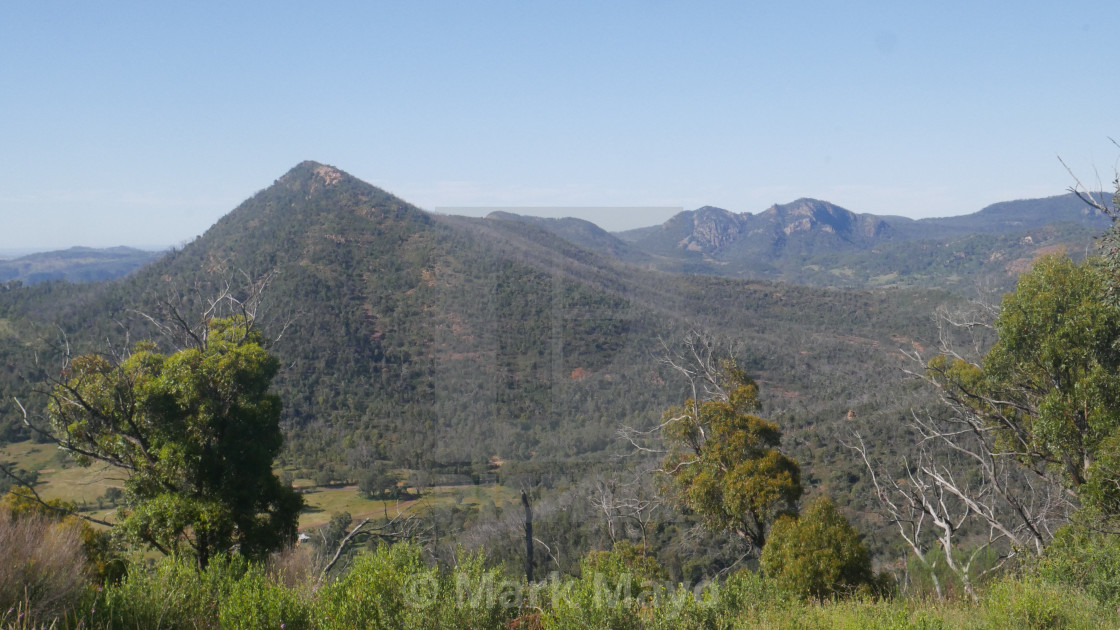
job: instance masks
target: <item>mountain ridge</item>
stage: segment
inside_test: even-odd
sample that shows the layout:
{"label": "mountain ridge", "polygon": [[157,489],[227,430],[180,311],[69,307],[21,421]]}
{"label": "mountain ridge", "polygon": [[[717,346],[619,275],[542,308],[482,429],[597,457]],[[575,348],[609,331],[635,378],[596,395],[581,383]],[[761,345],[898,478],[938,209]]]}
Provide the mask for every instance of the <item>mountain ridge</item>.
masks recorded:
{"label": "mountain ridge", "polygon": [[164,255],[163,251],[151,251],[123,246],[96,248],[76,246],[67,249],[39,252],[8,259],[0,259],[0,282],[16,281],[29,284],[59,280],[74,282],[96,282],[128,275]]}

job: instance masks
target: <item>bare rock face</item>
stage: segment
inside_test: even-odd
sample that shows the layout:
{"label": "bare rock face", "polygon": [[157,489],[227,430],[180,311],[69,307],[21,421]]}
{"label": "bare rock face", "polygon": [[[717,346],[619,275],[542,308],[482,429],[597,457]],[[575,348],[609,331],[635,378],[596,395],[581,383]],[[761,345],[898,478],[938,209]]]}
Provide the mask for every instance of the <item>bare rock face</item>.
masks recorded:
{"label": "bare rock face", "polygon": [[801,232],[810,232],[815,230],[836,235],[847,241],[866,240],[876,239],[886,236],[889,229],[888,223],[879,217],[872,215],[858,215],[831,203],[812,199],[799,199],[789,204],[775,205],[758,216],[778,225],[778,229],[788,236]]}
{"label": "bare rock face", "polygon": [[724,209],[708,206],[679,214],[662,226],[661,234],[672,235],[672,242],[677,249],[714,255],[734,245],[750,248],[782,248],[792,241],[803,240],[815,240],[822,246],[817,238],[861,246],[891,236],[891,226],[882,218],[872,215],[859,215],[827,202],[811,199],[799,199],[791,203],[773,206],[760,214],[742,213],[737,214]]}
{"label": "bare rock face", "polygon": [[737,239],[743,233],[743,223],[740,216],[723,209],[710,206],[705,206],[693,212],[691,216],[692,222],[692,230],[678,243],[679,247],[692,251],[706,251],[717,250]]}

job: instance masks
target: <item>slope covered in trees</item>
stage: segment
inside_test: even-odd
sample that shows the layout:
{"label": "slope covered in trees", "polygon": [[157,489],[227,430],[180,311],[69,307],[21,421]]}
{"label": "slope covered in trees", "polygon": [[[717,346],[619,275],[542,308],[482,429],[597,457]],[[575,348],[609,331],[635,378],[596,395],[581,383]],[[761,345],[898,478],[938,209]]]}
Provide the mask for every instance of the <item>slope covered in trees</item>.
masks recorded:
{"label": "slope covered in trees", "polygon": [[[618,425],[667,402],[647,359],[657,337],[700,326],[723,334],[735,344],[750,371],[792,400],[822,384],[830,399],[843,390],[855,401],[859,379],[827,373],[845,362],[886,375],[896,346],[929,334],[926,314],[946,296],[923,293],[820,291],[796,287],[642,271],[579,248],[547,232],[514,222],[430,216],[403,201],[330,167],[305,162],[231,212],[202,237],[124,281],[85,288],[57,284],[7,291],[2,296],[8,339],[25,343],[54,336],[40,326],[58,324],[77,343],[97,344],[114,335],[114,318],[142,336],[145,324],[131,312],[151,309],[172,295],[189,303],[217,283],[272,274],[262,318],[267,330],[282,337],[273,346],[285,365],[277,379],[288,409],[286,423],[312,442],[333,430],[382,431],[398,442],[409,442],[397,429],[433,423],[449,444],[466,435],[485,448],[447,456],[522,455],[557,439],[557,422],[603,424],[563,440],[563,453],[599,451]],[[441,446],[413,444],[393,451],[403,458]],[[456,433],[462,422],[483,424]]]}
{"label": "slope covered in trees", "polygon": [[[861,465],[836,439],[859,425],[886,458],[903,442],[903,422],[916,395],[899,368],[906,363],[900,351],[921,349],[934,338],[930,312],[954,297],[938,292],[828,290],[709,276],[690,276],[653,271],[584,249],[540,227],[502,218],[434,217],[337,169],[308,161],[240,205],[198,239],[124,280],[85,287],[52,282],[0,292],[0,351],[3,355],[5,391],[18,394],[33,412],[45,405],[28,390],[57,363],[64,338],[76,353],[100,349],[158,335],[138,312],[156,313],[168,300],[187,312],[203,312],[206,298],[231,282],[235,290],[249,279],[270,279],[258,320],[281,366],[273,385],[283,402],[286,444],[279,461],[298,477],[352,484],[378,466],[479,479],[493,472],[492,461],[504,461],[500,476],[514,483],[574,486],[592,473],[616,474],[629,447],[616,435],[621,426],[650,427],[667,407],[686,398],[686,385],[655,361],[663,340],[680,339],[690,330],[706,330],[735,355],[760,386],[761,415],[783,426],[785,449],[803,466],[802,482],[810,492],[827,492],[859,517],[866,480]],[[2,406],[5,437],[22,438],[20,410],[6,396]],[[541,531],[564,529],[560,511],[542,518]],[[661,535],[677,536],[684,524]]]}

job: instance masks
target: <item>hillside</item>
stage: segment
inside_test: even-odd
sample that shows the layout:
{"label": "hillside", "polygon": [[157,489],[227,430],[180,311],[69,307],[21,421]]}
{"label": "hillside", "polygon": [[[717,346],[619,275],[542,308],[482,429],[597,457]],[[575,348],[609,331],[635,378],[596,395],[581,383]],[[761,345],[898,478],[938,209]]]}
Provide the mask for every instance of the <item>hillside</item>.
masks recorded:
{"label": "hillside", "polygon": [[[509,217],[478,219],[434,216],[332,167],[306,161],[240,205],[195,241],[123,279],[101,284],[10,287],[0,293],[0,385],[28,401],[27,388],[57,360],[61,331],[76,352],[101,349],[154,335],[136,311],[159,313],[160,300],[178,300],[184,312],[201,312],[202,301],[222,284],[272,274],[260,319],[284,368],[274,384],[283,399],[287,445],[281,464],[301,478],[350,483],[377,461],[434,475],[487,473],[493,461],[503,461],[502,482],[575,488],[591,474],[617,474],[631,449],[617,435],[620,426],[653,427],[664,408],[685,398],[684,384],[657,363],[662,341],[675,344],[688,330],[704,329],[723,341],[760,381],[765,414],[785,427],[787,445],[804,466],[806,482],[815,491],[827,491],[857,512],[871,503],[859,466],[839,441],[857,426],[887,456],[905,444],[901,421],[923,397],[901,376],[902,350],[926,348],[934,337],[929,313],[952,296],[929,291],[820,289],[722,277],[669,274],[576,245],[555,234],[557,223],[536,224]],[[590,544],[580,525],[563,526],[546,512],[541,515],[542,532],[552,523],[577,546]],[[8,398],[0,406],[8,439],[21,436],[19,412]],[[573,224],[601,243],[612,242],[585,225]],[[672,527],[663,533],[672,539],[685,531]]]}

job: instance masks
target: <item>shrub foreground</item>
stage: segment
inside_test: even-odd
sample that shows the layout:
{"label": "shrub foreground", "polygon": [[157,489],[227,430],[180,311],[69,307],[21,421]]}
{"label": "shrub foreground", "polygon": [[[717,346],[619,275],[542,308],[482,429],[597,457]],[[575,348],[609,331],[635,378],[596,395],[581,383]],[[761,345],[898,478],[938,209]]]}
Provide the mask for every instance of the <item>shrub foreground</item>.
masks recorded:
{"label": "shrub foreground", "polygon": [[[882,628],[1087,628],[1120,627],[1116,606],[1093,598],[1086,590],[1033,575],[1005,578],[990,585],[979,602],[923,600],[899,597],[804,600],[777,581],[749,571],[737,572],[723,581],[691,586],[664,582],[654,563],[635,562],[632,548],[625,555],[602,551],[583,562],[581,577],[552,575],[533,586],[511,577],[499,567],[486,567],[482,555],[460,554],[453,569],[441,569],[425,564],[420,546],[399,543],[358,557],[341,576],[320,584],[313,571],[295,575],[289,562],[284,570],[236,557],[222,557],[200,571],[188,560],[163,559],[150,567],[138,562],[119,583],[98,588],[87,585],[76,600],[44,608],[6,590],[0,628],[229,628],[337,629],[364,628],[623,629],[856,628],[863,630]],[[36,570],[55,571],[47,565],[28,561],[23,568],[33,577]]]}

